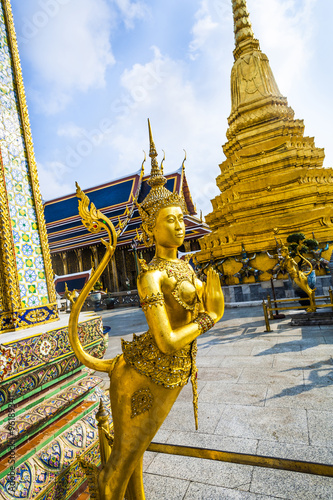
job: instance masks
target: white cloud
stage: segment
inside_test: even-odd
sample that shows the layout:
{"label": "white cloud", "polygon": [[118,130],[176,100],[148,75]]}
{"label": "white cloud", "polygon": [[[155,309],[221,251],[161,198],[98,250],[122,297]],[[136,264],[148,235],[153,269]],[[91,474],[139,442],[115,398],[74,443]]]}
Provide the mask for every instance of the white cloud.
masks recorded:
{"label": "white cloud", "polygon": [[[139,170],[143,159],[143,148],[147,152],[146,173],[150,171],[149,147],[147,123],[147,118],[150,117],[160,162],[163,156],[162,149],[166,151],[165,172],[173,172],[181,166],[184,156],[183,148],[187,150],[188,160],[186,164],[187,177],[199,208],[207,212],[211,211],[210,200],[219,192],[215,184],[215,179],[219,172],[218,165],[222,158],[222,153],[219,146],[223,137],[223,131],[221,124],[224,115],[215,111],[220,98],[205,98],[197,94],[195,87],[187,77],[186,64],[181,61],[176,61],[161,53],[159,49],[154,46],[151,60],[144,64],[137,63],[123,71],[120,80],[123,91],[122,101],[123,107],[114,116],[108,129],[101,125],[108,119],[109,110],[105,109],[105,116],[101,115],[100,121],[90,130],[72,122],[67,122],[57,129],[58,136],[66,138],[66,147],[62,149],[64,153],[63,163],[69,167],[68,173],[73,184],[73,177],[80,178],[80,183],[84,186],[100,183]],[[98,164],[99,168],[94,170],[93,181],[88,164]]]}
{"label": "white cloud", "polygon": [[127,28],[134,28],[134,21],[137,19],[142,19],[151,14],[148,7],[144,2],[140,1],[131,2],[130,0],[113,0],[114,4],[117,6],[120,11],[123,20]]}
{"label": "white cloud", "polygon": [[57,133],[60,137],[61,136],[69,138],[76,138],[81,136],[84,131],[85,130],[81,127],[72,122],[64,124],[63,124],[58,128]]}
{"label": "white cloud", "polygon": [[32,95],[42,111],[47,110],[51,113],[63,109],[68,102],[73,93],[77,91],[84,92],[92,88],[96,89],[104,87],[106,82],[105,77],[107,68],[115,62],[109,39],[111,27],[111,13],[110,8],[106,0],[65,0],[51,0],[58,8],[52,16],[45,11],[46,0],[36,3],[36,9],[23,23],[19,33],[24,54],[30,62],[40,86],[44,84],[49,85],[49,92],[44,89],[40,95],[36,93]]}
{"label": "white cloud", "polygon": [[301,3],[295,0],[248,0],[248,6],[250,13],[250,17],[256,20],[255,25],[252,24],[255,36],[260,42],[262,50],[267,54],[271,63],[279,87],[283,94],[287,95],[292,86],[301,78],[313,54],[311,44],[313,29],[314,9],[318,0],[305,0]]}
{"label": "white cloud", "polygon": [[49,162],[44,164],[38,163],[38,173],[40,188],[43,200],[45,201],[59,197],[66,193],[73,192],[73,186],[69,183],[64,180],[68,177],[69,170],[67,166],[62,163],[57,161]]}
{"label": "white cloud", "polygon": [[[137,64],[123,73],[121,80],[124,89],[129,93],[131,104],[125,113],[120,115],[109,138],[109,143],[117,158],[116,164],[121,165],[127,163],[129,171],[134,171],[139,168],[142,160],[142,144],[148,152],[148,133],[146,119],[150,117],[155,141],[159,156],[159,162],[162,158],[162,149],[166,151],[165,172],[177,170],[181,166],[184,155],[183,148],[187,150],[188,160],[186,164],[187,176],[198,203],[206,212],[211,211],[210,199],[219,193],[214,181],[219,172],[218,164],[223,157],[219,145],[223,136],[221,131],[222,113],[215,112],[221,96],[216,98],[197,95],[194,85],[187,79],[186,65],[181,61],[176,61],[162,54],[155,48],[152,60],[144,65]],[[146,164],[146,172],[150,172],[149,157]]]}
{"label": "white cloud", "polygon": [[199,8],[195,15],[196,21],[192,29],[193,38],[191,42],[189,47],[190,51],[190,57],[194,60],[197,56],[199,51],[205,43],[212,32],[219,26],[218,23],[213,21],[212,16],[210,12],[210,4],[209,0],[202,0]]}
{"label": "white cloud", "polygon": [[71,100],[70,93],[59,90],[46,93],[44,88],[41,90],[37,90],[37,88],[33,88],[29,87],[27,91],[28,98],[34,103],[35,110],[39,113],[47,115],[53,115],[65,109],[68,104]]}

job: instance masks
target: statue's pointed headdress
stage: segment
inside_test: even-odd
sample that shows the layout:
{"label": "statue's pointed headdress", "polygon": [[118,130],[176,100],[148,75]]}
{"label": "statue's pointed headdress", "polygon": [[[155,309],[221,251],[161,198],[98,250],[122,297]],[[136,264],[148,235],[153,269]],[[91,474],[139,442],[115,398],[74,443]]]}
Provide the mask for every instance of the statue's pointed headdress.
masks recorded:
{"label": "statue's pointed headdress", "polygon": [[[186,205],[183,194],[173,193],[165,187],[167,181],[163,174],[162,163],[160,167],[156,159],[157,155],[155,144],[153,138],[149,118],[148,123],[150,147],[149,155],[151,159],[151,173],[148,181],[147,181],[151,188],[148,194],[140,204],[137,204],[142,221],[142,229],[146,237],[144,242],[148,245],[153,243],[149,239],[147,232],[153,228],[155,224],[158,211],[162,208],[170,206],[178,206],[182,209],[184,213],[187,213]],[[163,164],[164,159],[162,161]]]}

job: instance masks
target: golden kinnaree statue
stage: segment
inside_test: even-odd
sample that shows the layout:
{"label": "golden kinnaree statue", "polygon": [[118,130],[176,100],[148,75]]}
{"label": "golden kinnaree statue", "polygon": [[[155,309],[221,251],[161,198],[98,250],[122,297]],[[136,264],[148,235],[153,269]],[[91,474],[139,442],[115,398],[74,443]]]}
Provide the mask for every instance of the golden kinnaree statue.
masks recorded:
{"label": "golden kinnaree statue", "polygon": [[[142,229],[146,245],[155,245],[155,256],[149,264],[141,261],[142,270],[138,278],[138,291],[149,328],[147,332],[139,336],[134,335],[132,342],[122,341],[122,354],[111,360],[97,359],[84,352],[77,333],[78,314],[86,297],[115,251],[117,236],[115,229],[109,220],[92,205],[89,211],[89,200],[78,187],[79,211],[86,228],[94,232],[108,230],[110,242],[102,241],[107,248],[104,258],[72,307],[69,329],[70,341],[79,360],[88,367],[110,373],[110,396],[114,430],[111,454],[101,450],[101,460],[106,462],[98,475],[98,485],[96,497],[102,500],[122,500],[126,494],[126,499],[141,500],[145,499],[142,474],[142,464],[143,454],[166,417],[184,385],[191,379],[192,384],[195,419],[197,427],[196,347],[196,338],[207,331],[224,315],[224,301],[218,274],[211,269],[207,275],[207,281],[204,285],[196,276],[192,268],[188,263],[177,258],[177,249],[184,242],[185,228],[183,216],[186,209],[183,197],[164,188],[166,180],[156,159],[157,154],[149,122],[151,169],[149,182],[150,192],[138,207],[142,220]],[[105,426],[101,409],[101,427]],[[106,437],[111,441],[106,428]]]}
{"label": "golden kinnaree statue", "polygon": [[316,312],[315,298],[315,290],[310,288],[307,277],[312,273],[313,267],[310,261],[300,254],[299,250],[302,245],[302,240],[297,248],[296,253],[299,257],[309,265],[309,270],[306,272],[301,271],[298,265],[295,260],[291,256],[288,248],[284,244],[280,249],[280,253],[283,258],[281,262],[281,268],[287,271],[290,277],[294,284],[302,290],[308,295],[310,303],[306,310],[308,312]]}

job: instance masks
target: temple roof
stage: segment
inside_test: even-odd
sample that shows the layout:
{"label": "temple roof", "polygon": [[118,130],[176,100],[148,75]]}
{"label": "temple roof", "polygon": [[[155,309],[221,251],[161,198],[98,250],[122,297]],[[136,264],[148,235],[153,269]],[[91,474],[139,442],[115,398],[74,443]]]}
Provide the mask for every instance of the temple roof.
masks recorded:
{"label": "temple roof", "polygon": [[[122,232],[118,239],[118,246],[129,245],[136,236],[141,223],[140,216],[134,202],[136,198],[139,203],[144,199],[151,189],[147,182],[149,176],[142,177],[142,169],[134,174],[94,187],[84,190],[91,202],[109,218],[116,227],[120,222],[125,225]],[[49,245],[51,253],[55,253],[97,244],[104,235],[103,233],[95,234],[90,233],[82,224],[78,211],[78,200],[75,193],[66,196],[45,202],[44,209]],[[197,239],[210,232],[208,226],[195,216],[196,212],[183,168],[164,176],[167,178],[166,188],[173,192],[183,192],[188,212],[185,217],[186,233],[185,240]]]}

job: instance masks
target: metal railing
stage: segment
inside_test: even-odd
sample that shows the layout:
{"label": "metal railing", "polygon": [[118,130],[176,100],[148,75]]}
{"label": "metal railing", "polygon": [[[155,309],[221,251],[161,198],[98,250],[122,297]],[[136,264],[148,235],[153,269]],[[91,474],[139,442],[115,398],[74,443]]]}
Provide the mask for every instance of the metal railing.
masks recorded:
{"label": "metal railing", "polygon": [[[272,300],[269,294],[267,297],[267,303],[263,299],[263,309],[266,327],[266,333],[271,331],[269,320],[275,319],[273,315],[273,311],[293,310],[306,309],[309,305],[302,305],[294,306],[290,305],[282,307],[278,307],[277,304],[298,302],[303,301],[309,301],[308,297],[301,298],[279,299],[274,299],[274,307],[272,304]],[[314,297],[314,305],[318,308],[322,308],[331,307],[333,310],[333,292],[331,288],[329,288],[329,295],[320,296]],[[321,304],[315,302],[320,300],[329,300],[329,303]]]}

